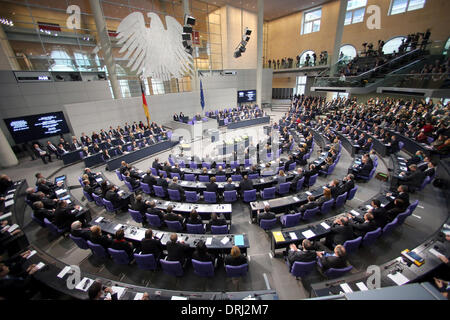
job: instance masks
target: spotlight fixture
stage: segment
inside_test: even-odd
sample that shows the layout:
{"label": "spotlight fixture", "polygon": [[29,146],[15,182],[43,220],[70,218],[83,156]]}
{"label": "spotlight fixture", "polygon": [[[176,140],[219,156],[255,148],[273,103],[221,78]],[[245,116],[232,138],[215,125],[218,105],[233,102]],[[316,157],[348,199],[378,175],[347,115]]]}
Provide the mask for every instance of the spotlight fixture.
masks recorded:
{"label": "spotlight fixture", "polygon": [[252,30],[247,27],[245,29],[245,35],[247,35],[247,36],[251,35]]}
{"label": "spotlight fixture", "polygon": [[183,47],[184,47],[186,52],[192,55],[193,50],[192,45],[192,39],[193,27],[195,24],[195,18],[191,16],[187,15],[185,15],[185,20],[184,18],[185,23],[183,27],[182,40]]}
{"label": "spotlight fixture", "polygon": [[240,50],[236,50],[238,51],[234,52],[234,57],[237,58],[241,56],[241,51]]}
{"label": "spotlight fixture", "polygon": [[191,34],[193,30],[192,27],[193,26],[184,26],[183,29],[183,33],[187,33]]}
{"label": "spotlight fixture", "polygon": [[189,33],[182,33],[182,40],[191,40],[191,34]]}
{"label": "spotlight fixture", "polygon": [[244,30],[244,35],[243,33],[242,39],[237,47],[235,52],[234,53],[234,57],[237,58],[241,56],[244,51],[245,53],[246,49],[246,44],[247,46],[249,39],[250,41],[250,35],[252,31],[247,27]]}
{"label": "spotlight fixture", "polygon": [[195,21],[196,21],[194,17],[187,15],[185,17],[185,25],[195,26],[193,25],[195,25]]}

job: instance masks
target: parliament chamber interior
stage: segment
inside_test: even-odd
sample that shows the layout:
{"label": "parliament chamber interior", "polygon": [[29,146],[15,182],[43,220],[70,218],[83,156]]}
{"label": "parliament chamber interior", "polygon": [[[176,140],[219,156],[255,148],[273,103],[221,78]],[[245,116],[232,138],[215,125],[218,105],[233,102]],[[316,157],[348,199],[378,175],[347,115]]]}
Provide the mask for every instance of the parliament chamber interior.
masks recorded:
{"label": "parliament chamber interior", "polygon": [[450,243],[449,195],[450,179],[450,19],[450,1],[444,0],[35,0],[2,0],[0,10],[0,187],[0,300],[154,300],[222,301],[279,300],[448,300]]}

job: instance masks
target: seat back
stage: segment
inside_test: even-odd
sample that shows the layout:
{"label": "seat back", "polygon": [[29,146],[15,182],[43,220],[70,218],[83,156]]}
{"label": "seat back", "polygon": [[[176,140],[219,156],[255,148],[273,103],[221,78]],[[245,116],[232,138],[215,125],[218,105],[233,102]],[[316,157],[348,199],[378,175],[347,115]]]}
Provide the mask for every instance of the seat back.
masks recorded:
{"label": "seat back", "polygon": [[117,250],[109,248],[108,247],[108,251],[111,256],[116,264],[122,265],[126,265],[129,264],[131,259],[130,258],[127,253],[123,250]]}
{"label": "seat back", "polygon": [[282,183],[279,185],[279,189],[278,192],[280,195],[287,194],[289,192],[291,184],[291,182],[284,182],[286,183]]}
{"label": "seat back", "polygon": [[408,208],[409,212],[409,214],[412,214],[418,205],[419,201],[420,200],[416,200],[411,204],[410,204]]}
{"label": "seat back", "polygon": [[158,173],[156,168],[150,168],[152,175],[157,176],[158,176]]}
{"label": "seat back", "polygon": [[197,169],[198,167],[197,168],[197,163],[193,161],[191,161],[189,165],[191,169]]}
{"label": "seat back", "polygon": [[138,223],[142,223],[143,221],[143,219],[141,213],[138,211],[130,209],[128,209],[128,211],[130,214],[133,220]]}
{"label": "seat back", "polygon": [[380,227],[375,230],[370,232],[368,232],[366,233],[362,241],[362,245],[365,246],[369,246],[373,244],[380,236],[382,232],[381,228]]}
{"label": "seat back", "polygon": [[349,190],[347,198],[347,200],[352,200],[354,197],[356,193],[358,188],[357,188],[356,184],[355,187],[350,190]]}
{"label": "seat back", "polygon": [[241,181],[242,179],[242,175],[238,174],[234,175],[231,176],[233,182],[234,181]]}
{"label": "seat back", "polygon": [[102,258],[106,258],[108,257],[108,253],[107,252],[101,245],[92,243],[89,239],[87,242],[87,243],[93,254],[95,256]]}
{"label": "seat back", "polygon": [[211,163],[202,162],[202,167],[206,167],[207,169],[211,169]]}
{"label": "seat back", "polygon": [[36,217],[32,211],[31,215],[32,219],[42,227],[44,228],[46,227],[45,223]]}
{"label": "seat back", "polygon": [[281,219],[282,225],[286,228],[293,227],[299,224],[301,217],[301,212],[293,214],[288,214],[281,216],[280,221]]}
{"label": "seat back", "polygon": [[317,207],[312,209],[307,209],[303,214],[302,219],[304,220],[308,220],[312,218],[317,214],[319,213],[320,209],[321,208]]}
{"label": "seat back", "polygon": [[344,268],[331,268],[326,271],[325,274],[328,277],[326,278],[332,279],[340,277],[351,271],[353,267],[352,266],[348,266]]}
{"label": "seat back", "polygon": [[184,180],[187,181],[195,181],[195,175],[193,174],[185,174],[184,176]]}
{"label": "seat back", "polygon": [[137,189],[139,188],[134,189],[131,184],[131,183],[125,180],[124,182],[127,187],[131,193],[132,192],[133,192]]}
{"label": "seat back", "polygon": [[93,202],[94,200],[92,196],[90,194],[83,190],[83,193],[85,197],[89,202]]}
{"label": "seat back", "polygon": [[76,237],[71,234],[69,234],[69,236],[75,243],[80,249],[85,249],[83,250],[89,249],[89,247],[86,240],[80,237]]}
{"label": "seat back", "polygon": [[181,196],[179,190],[175,190],[169,189],[168,190],[169,197],[171,201],[181,201]]}
{"label": "seat back", "polygon": [[204,234],[205,232],[205,228],[203,224],[186,224],[186,228],[188,233],[197,234]]}
{"label": "seat back", "polygon": [[58,229],[58,227],[47,219],[48,218],[44,218],[44,221],[45,225],[48,229],[53,235],[58,235],[64,231],[65,230]]}
{"label": "seat back", "polygon": [[343,245],[346,250],[346,255],[351,254],[357,251],[360,246],[362,241],[362,237],[361,236],[355,239],[345,241]]}
{"label": "seat back", "polygon": [[154,191],[156,196],[159,197],[160,197],[164,198],[166,195],[164,188],[161,186],[154,185],[153,188]]}
{"label": "seat back", "polygon": [[316,182],[318,175],[319,174],[316,174],[312,175],[309,179],[308,187],[309,187],[313,186]]}
{"label": "seat back", "polygon": [[242,277],[246,275],[248,271],[248,264],[241,264],[243,265],[235,266],[229,265],[225,265],[226,273],[228,277],[236,278],[238,277]]}
{"label": "seat back", "polygon": [[165,222],[167,226],[170,231],[174,231],[177,232],[182,231],[183,228],[180,222],[178,221],[171,221],[165,220]]}
{"label": "seat back", "polygon": [[405,220],[410,214],[410,212],[408,208],[405,212],[398,214],[396,218],[397,220],[397,224],[399,225],[403,224]]}
{"label": "seat back", "polygon": [[212,262],[211,261],[207,262],[203,262],[193,259],[191,259],[194,270],[194,273],[199,276],[204,277],[213,277],[214,275],[214,266]]}
{"label": "seat back", "polygon": [[115,212],[117,210],[109,200],[103,199],[102,198],[103,203],[105,206],[107,211],[110,212]]}
{"label": "seat back", "polygon": [[134,258],[139,269],[146,270],[156,270],[157,268],[157,263],[155,258],[153,254],[138,254],[134,253]]}
{"label": "seat back", "polygon": [[183,276],[183,270],[180,262],[178,261],[172,261],[162,260],[161,258],[160,263],[162,268],[164,273],[165,273],[172,276],[179,277]]}
{"label": "seat back", "polygon": [[209,182],[209,180],[210,180],[208,175],[199,175],[199,181],[202,182]]}
{"label": "seat back", "polygon": [[194,191],[185,191],[185,193],[186,201],[192,203],[196,203],[198,201],[198,197],[196,192]]}
{"label": "seat back", "polygon": [[228,227],[227,225],[217,226],[212,225],[211,228],[211,233],[214,234],[228,234]]}
{"label": "seat back", "polygon": [[250,174],[248,175],[248,179],[252,180],[253,179],[257,179],[259,178],[259,174],[257,173],[253,173],[255,174]]}
{"label": "seat back", "polygon": [[226,182],[227,179],[225,175],[217,175],[216,178],[216,182]]}
{"label": "seat back", "polygon": [[256,201],[256,189],[251,189],[253,190],[245,190],[244,193],[244,199],[243,201],[248,203],[249,202]]}
{"label": "seat back", "polygon": [[214,192],[210,192],[204,191],[203,193],[205,202],[212,203],[216,203],[217,201],[216,197],[216,193]]}
{"label": "seat back", "polygon": [[261,219],[260,222],[260,227],[265,230],[269,230],[275,227],[277,220],[276,218],[272,219]]}
{"label": "seat back", "polygon": [[297,181],[296,190],[298,192],[303,188],[304,184],[305,177],[303,177]]}
{"label": "seat back", "polygon": [[401,150],[404,146],[404,142],[400,141],[398,143],[399,150]]}
{"label": "seat back", "polygon": [[231,169],[236,169],[239,165],[240,164],[236,161],[232,161],[230,165]]}
{"label": "seat back", "polygon": [[163,170],[159,170],[159,173],[163,175],[164,178],[167,178],[167,172]]}
{"label": "seat back", "polygon": [[263,200],[264,199],[270,199],[275,198],[275,194],[276,188],[274,187],[270,187],[268,188],[263,188],[265,189],[261,192]]}
{"label": "seat back", "polygon": [[320,213],[323,214],[327,214],[331,209],[334,203],[334,199],[330,199],[330,200],[324,202],[321,207],[320,209]]}
{"label": "seat back", "polygon": [[144,193],[149,194],[151,193],[151,190],[150,185],[142,182],[140,182],[140,184],[141,188]]}
{"label": "seat back", "polygon": [[347,192],[346,192],[343,194],[338,196],[336,200],[335,207],[338,208],[342,207],[344,205],[347,198]]}
{"label": "seat back", "polygon": [[390,233],[394,230],[398,223],[398,219],[396,217],[393,221],[385,225],[382,231],[382,234],[385,235],[389,234]]}
{"label": "seat back", "polygon": [[92,196],[94,199],[95,203],[99,206],[104,207],[104,202],[103,204],[102,198],[94,193],[93,192]]}
{"label": "seat back", "polygon": [[425,178],[418,189],[418,191],[422,191],[425,187],[431,180],[429,176],[426,176]]}
{"label": "seat back", "polygon": [[157,227],[157,228],[161,226],[161,221],[158,215],[154,215],[152,214],[146,213],[146,219],[147,221],[151,227]]}
{"label": "seat back", "polygon": [[292,171],[295,170],[296,166],[296,162],[294,162],[290,164],[288,168],[288,171]]}
{"label": "seat back", "polygon": [[172,179],[175,177],[177,177],[180,181],[181,179],[181,178],[180,174],[175,172],[176,173],[172,172],[171,171],[170,175]]}
{"label": "seat back", "polygon": [[309,262],[301,262],[295,261],[290,270],[291,274],[299,278],[303,278],[313,270],[316,264],[316,260]]}
{"label": "seat back", "polygon": [[233,191],[225,191],[224,194],[224,201],[227,202],[232,202],[237,201],[237,194],[236,190],[231,190]]}

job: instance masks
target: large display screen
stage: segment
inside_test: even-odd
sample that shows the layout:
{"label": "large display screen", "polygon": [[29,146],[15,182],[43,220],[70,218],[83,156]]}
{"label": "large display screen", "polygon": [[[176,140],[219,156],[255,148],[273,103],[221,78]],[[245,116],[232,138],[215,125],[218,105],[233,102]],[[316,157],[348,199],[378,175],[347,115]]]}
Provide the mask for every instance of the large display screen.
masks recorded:
{"label": "large display screen", "polygon": [[53,113],[40,114],[14,118],[4,119],[7,127],[16,143],[23,143],[34,140],[45,139],[45,138],[70,132],[65,119],[63,112],[51,112]]}
{"label": "large display screen", "polygon": [[256,90],[244,90],[242,91],[238,91],[238,103],[241,103],[252,102],[256,101]]}

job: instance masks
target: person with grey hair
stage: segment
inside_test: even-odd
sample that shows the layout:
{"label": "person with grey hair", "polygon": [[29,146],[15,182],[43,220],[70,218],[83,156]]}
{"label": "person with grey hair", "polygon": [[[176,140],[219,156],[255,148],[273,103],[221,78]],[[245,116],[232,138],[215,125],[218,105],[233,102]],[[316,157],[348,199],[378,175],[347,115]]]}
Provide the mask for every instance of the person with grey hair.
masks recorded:
{"label": "person with grey hair", "polygon": [[178,184],[178,177],[176,176],[174,176],[171,183],[169,184],[167,189],[170,190],[178,190],[182,201],[184,201],[185,197],[185,192],[182,186]]}
{"label": "person with grey hair", "polygon": [[227,182],[224,186],[224,191],[231,191],[235,190],[235,186],[232,181],[232,178],[228,178],[227,181]]}
{"label": "person with grey hair", "polygon": [[90,238],[90,229],[88,228],[82,228],[82,224],[78,219],[71,224],[71,230],[70,232],[72,236],[82,238],[85,240],[89,240]]}

